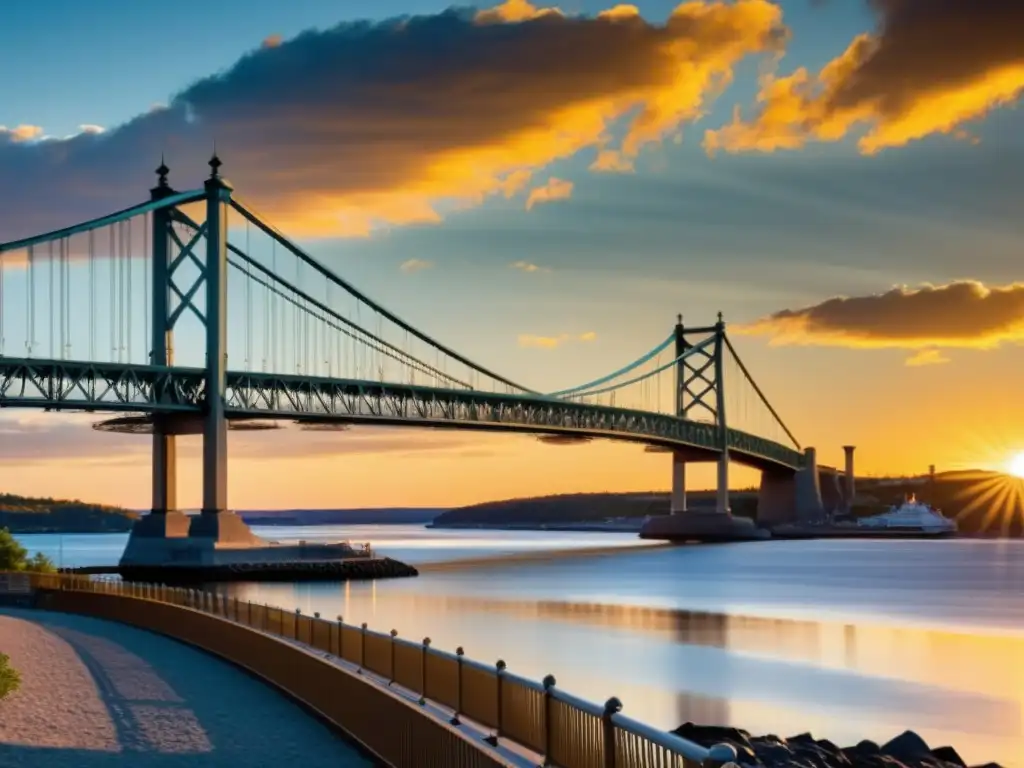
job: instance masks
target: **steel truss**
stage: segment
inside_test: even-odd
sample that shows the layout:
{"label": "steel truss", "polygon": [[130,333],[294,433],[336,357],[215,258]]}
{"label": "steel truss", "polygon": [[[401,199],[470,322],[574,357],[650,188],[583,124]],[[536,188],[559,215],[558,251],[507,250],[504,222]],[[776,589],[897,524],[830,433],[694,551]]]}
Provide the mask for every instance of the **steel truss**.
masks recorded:
{"label": "steel truss", "polygon": [[[669,447],[683,447],[719,452],[721,428],[715,424],[642,411],[570,402],[549,397],[459,390],[365,381],[247,372],[227,372],[226,410],[228,417],[301,418],[304,422],[380,424],[471,429],[488,429],[624,439]],[[203,411],[205,396],[204,369],[106,363],[0,358],[0,407],[33,407],[47,410],[126,411],[153,414]],[[794,469],[802,467],[803,456],[789,447],[738,430],[727,429],[729,451],[759,462]]]}

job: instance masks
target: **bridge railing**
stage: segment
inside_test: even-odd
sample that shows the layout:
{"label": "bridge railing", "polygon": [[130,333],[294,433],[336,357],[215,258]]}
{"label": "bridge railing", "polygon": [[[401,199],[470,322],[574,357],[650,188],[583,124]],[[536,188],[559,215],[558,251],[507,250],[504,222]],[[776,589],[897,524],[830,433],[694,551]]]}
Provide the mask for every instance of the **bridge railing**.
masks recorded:
{"label": "bridge railing", "polygon": [[[346,623],[340,618],[330,620],[206,591],[63,574],[31,574],[34,589],[104,594],[173,605],[223,619],[244,628],[302,645],[346,662],[358,676],[376,681],[424,708],[420,712],[428,718],[427,709],[438,712],[462,733],[489,734],[478,742],[481,748],[516,745],[543,758],[543,765],[559,768],[711,768],[735,759],[735,750],[725,744],[707,748],[663,731],[657,730],[621,714],[621,704],[615,697],[600,705],[582,700],[556,687],[553,675],[538,683],[509,672],[502,660],[491,666],[467,659],[460,647],[454,654],[432,648],[429,637],[418,643],[399,638],[396,631],[382,633]],[[128,623],[145,624],[137,610]],[[332,663],[331,667],[341,673],[344,668]],[[473,765],[502,765],[474,761]]]}

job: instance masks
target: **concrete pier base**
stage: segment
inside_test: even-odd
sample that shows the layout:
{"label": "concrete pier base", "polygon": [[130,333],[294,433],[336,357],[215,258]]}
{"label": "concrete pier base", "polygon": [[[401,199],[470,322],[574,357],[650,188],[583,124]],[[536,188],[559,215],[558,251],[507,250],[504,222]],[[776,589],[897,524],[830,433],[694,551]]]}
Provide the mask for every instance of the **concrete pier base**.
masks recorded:
{"label": "concrete pier base", "polygon": [[266,542],[254,534],[245,522],[233,511],[205,512],[191,517],[188,536],[193,539],[210,540],[216,549],[248,549],[268,546]]}
{"label": "concrete pier base", "polygon": [[770,538],[770,534],[756,525],[753,520],[712,511],[691,511],[684,513],[653,517],[647,520],[640,532],[639,538],[683,543],[688,542],[729,542],[762,540]]}
{"label": "concrete pier base", "polygon": [[261,580],[317,578],[379,578],[394,576],[416,575],[416,570],[387,558],[376,558],[368,551],[354,548],[346,543],[314,543],[280,544],[263,540],[252,532],[244,521],[231,511],[186,516],[180,512],[148,515],[136,521],[117,569],[123,578],[170,583],[235,580]]}

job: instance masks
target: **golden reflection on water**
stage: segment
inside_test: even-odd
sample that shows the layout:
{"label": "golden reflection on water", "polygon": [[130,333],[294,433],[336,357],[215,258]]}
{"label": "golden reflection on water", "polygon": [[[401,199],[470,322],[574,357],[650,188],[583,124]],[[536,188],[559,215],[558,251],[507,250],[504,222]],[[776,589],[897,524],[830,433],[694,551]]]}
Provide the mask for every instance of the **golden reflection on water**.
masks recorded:
{"label": "golden reflection on water", "polygon": [[[934,745],[950,743],[971,763],[1000,762],[1007,768],[1024,768],[1024,635],[1001,635],[849,623],[764,618],[635,606],[552,601],[502,600],[403,591],[374,583],[335,585],[240,585],[234,588],[239,597],[333,617],[341,614],[349,624],[369,623],[370,628],[417,639],[429,634],[435,647],[450,651],[462,644],[469,657],[488,664],[501,656],[513,671],[538,679],[551,671],[565,689],[599,703],[614,694],[624,701],[628,715],[667,729],[686,721],[735,725],[756,733],[788,735],[808,731],[849,744],[866,737],[883,742],[909,726]],[[697,678],[707,678],[707,665],[715,666],[709,690],[695,690]],[[768,675],[743,664],[768,666]]]}

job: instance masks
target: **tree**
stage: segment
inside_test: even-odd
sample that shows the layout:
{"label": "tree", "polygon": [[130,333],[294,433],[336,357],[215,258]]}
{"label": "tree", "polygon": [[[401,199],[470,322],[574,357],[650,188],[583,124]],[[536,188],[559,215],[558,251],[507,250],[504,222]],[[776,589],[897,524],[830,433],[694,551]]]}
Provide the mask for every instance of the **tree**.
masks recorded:
{"label": "tree", "polygon": [[0,652],[0,701],[18,688],[20,684],[20,676],[17,671],[9,665],[9,657]]}
{"label": "tree", "polygon": [[10,533],[8,529],[4,528],[0,528],[0,571],[18,571],[23,570],[25,561],[27,556],[27,551]]}
{"label": "tree", "polygon": [[7,528],[0,528],[0,571],[26,571],[50,573],[56,570],[52,561],[40,552],[29,558],[27,551],[10,533]]}

